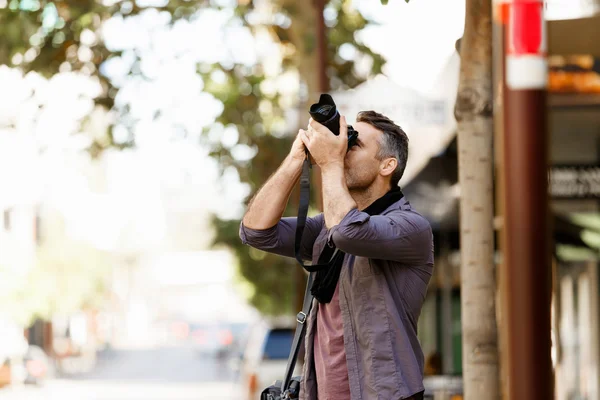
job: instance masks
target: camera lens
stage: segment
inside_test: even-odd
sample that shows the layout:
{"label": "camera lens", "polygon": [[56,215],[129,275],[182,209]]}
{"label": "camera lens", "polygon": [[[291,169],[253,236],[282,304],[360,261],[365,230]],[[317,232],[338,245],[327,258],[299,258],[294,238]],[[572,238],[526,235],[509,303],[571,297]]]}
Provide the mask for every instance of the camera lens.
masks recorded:
{"label": "camera lens", "polygon": [[[335,104],[332,98],[329,94],[321,94],[319,102],[314,104],[310,107],[309,113],[314,120],[324,125],[335,135],[339,135],[339,123],[340,117]],[[352,126],[348,126],[348,149],[349,149],[356,144],[356,140],[358,136],[358,132],[353,129]]]}

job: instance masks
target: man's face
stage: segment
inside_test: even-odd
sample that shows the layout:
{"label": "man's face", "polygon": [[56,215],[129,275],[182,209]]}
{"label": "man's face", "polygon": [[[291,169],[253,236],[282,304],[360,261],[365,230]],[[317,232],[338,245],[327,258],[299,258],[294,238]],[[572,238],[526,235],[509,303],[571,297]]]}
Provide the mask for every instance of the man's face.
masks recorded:
{"label": "man's face", "polygon": [[376,158],[379,149],[382,132],[365,122],[358,122],[352,126],[359,132],[357,144],[348,151],[345,158],[345,172],[347,188],[351,191],[357,191],[364,190],[371,186],[379,174],[381,161]]}

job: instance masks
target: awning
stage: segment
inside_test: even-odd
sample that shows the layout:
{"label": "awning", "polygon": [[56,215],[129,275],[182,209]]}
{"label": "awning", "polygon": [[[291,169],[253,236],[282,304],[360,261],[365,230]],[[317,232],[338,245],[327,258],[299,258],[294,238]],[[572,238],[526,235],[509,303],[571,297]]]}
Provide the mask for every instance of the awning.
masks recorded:
{"label": "awning", "polygon": [[548,54],[555,55],[586,54],[596,56],[600,56],[600,42],[598,39],[600,36],[600,15],[592,17],[568,20],[548,21]]}
{"label": "awning", "polygon": [[449,59],[442,71],[425,95],[412,89],[399,86],[383,75],[378,76],[360,85],[354,89],[331,93],[341,114],[347,116],[348,124],[353,124],[358,111],[374,110],[387,116],[404,129],[409,138],[409,156],[406,168],[400,185],[404,185],[412,180],[427,164],[430,158],[442,153],[455,136],[456,132],[456,121],[454,117],[454,106],[457,94],[460,59],[456,51]]}
{"label": "awning", "polygon": [[443,153],[430,159],[427,163],[409,183],[401,188],[403,193],[419,213],[429,220],[434,230],[445,231],[458,231],[459,221],[459,197],[458,174],[458,164],[456,150],[456,137]]}
{"label": "awning", "polygon": [[[449,243],[459,244],[459,203],[460,189],[458,181],[458,164],[455,138],[441,155],[431,158],[427,164],[414,178],[411,182],[402,188],[404,194],[416,211],[427,218],[435,232],[457,237],[451,237]],[[573,262],[600,259],[600,213],[586,214],[561,214],[553,211],[551,221],[553,228],[554,249],[556,257],[563,262]]]}

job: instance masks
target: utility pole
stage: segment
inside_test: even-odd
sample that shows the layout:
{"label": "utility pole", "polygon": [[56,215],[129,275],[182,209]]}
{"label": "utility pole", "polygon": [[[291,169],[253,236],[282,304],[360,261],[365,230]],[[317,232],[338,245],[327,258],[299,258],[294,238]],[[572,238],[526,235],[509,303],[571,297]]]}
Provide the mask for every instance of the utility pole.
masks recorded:
{"label": "utility pole", "polygon": [[[327,75],[327,67],[328,63],[327,58],[327,30],[324,19],[324,14],[325,0],[314,0],[317,15],[316,32],[317,55],[318,65],[316,66],[318,73],[318,89],[320,93],[327,93],[329,90],[329,83]],[[313,180],[315,187],[316,200],[319,211],[323,211],[322,192],[322,180],[320,168],[315,164],[313,167]],[[318,98],[312,99],[311,103],[318,101]]]}
{"label": "utility pole", "polygon": [[319,73],[319,91],[325,92],[329,90],[329,86],[327,74],[327,31],[324,19],[324,12],[325,0],[315,0],[315,4],[317,15],[317,27],[316,31],[318,59],[319,66],[317,66]]}
{"label": "utility pole", "polygon": [[547,85],[546,32],[542,0],[498,0],[496,6],[496,20],[501,25],[504,54],[504,80],[502,97],[503,131],[502,141],[503,209],[503,228],[502,309],[505,338],[503,342],[507,345],[506,366],[507,397],[511,399],[545,400],[553,398],[553,379],[551,359],[551,333],[550,312],[551,290],[550,235],[548,190],[548,154],[549,144],[546,119],[546,89]]}
{"label": "utility pole", "polygon": [[[314,21],[314,25],[310,24],[310,30],[302,33],[314,37],[315,47],[306,46],[305,38],[302,34],[299,38],[306,47],[302,47],[306,53],[301,61],[303,61],[305,68],[301,68],[301,79],[306,79],[308,98],[304,105],[301,100],[301,106],[307,106],[299,110],[300,116],[299,121],[306,121],[306,123],[300,122],[300,129],[307,129],[308,115],[308,107],[312,104],[318,101],[320,93],[326,93],[329,89],[329,84],[327,74],[327,29],[324,19],[324,13],[325,0],[313,0],[313,9],[307,8],[303,10],[311,15],[310,22]],[[296,276],[295,291],[295,309],[299,311],[302,309],[307,275],[304,269],[297,265],[295,271]],[[320,168],[313,164],[311,176],[311,195],[315,195],[315,202],[319,211],[323,211],[322,196],[322,181]]]}

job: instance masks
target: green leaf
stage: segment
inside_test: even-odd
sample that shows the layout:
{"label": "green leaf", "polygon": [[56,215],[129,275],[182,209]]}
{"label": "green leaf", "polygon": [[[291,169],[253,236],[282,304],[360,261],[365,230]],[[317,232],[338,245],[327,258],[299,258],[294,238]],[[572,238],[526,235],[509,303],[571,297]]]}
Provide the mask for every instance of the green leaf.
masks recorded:
{"label": "green leaf", "polygon": [[[286,136],[273,135],[275,126],[283,120],[286,110],[281,104],[281,94],[267,96],[261,92],[259,83],[270,79],[260,70],[245,71],[237,65],[227,70],[216,63],[212,68],[220,70],[227,76],[220,81],[227,82],[225,90],[210,80],[210,73],[204,74],[205,88],[223,103],[224,109],[217,121],[225,127],[234,125],[239,133],[238,143],[248,145],[258,150],[253,159],[245,163],[236,162],[229,149],[218,144],[213,147],[211,155],[218,161],[222,169],[234,166],[239,174],[240,180],[250,186],[252,194],[264,183],[277,168],[290,149],[295,127],[285,127]],[[224,220],[214,217],[213,224],[216,232],[214,246],[228,246],[237,257],[239,279],[247,281],[253,289],[249,294],[249,302],[264,314],[291,314],[298,306],[297,301],[303,289],[298,290],[299,277],[294,260],[258,251],[242,244],[239,238],[239,221]],[[349,6],[350,0],[329,0],[327,6],[332,16],[327,31],[328,73],[331,91],[355,87],[373,75],[380,73],[385,60],[357,39],[359,32],[372,24],[359,12]],[[298,71],[310,74],[312,69],[302,71],[302,62],[315,56],[316,42],[313,32],[317,29],[312,14],[305,9],[299,9],[295,0],[273,2],[280,12],[290,19],[291,24],[268,26],[277,42],[285,46],[290,54],[299,53],[303,56],[284,58],[281,67],[281,73]],[[368,76],[357,75],[354,59],[369,58],[374,62]],[[296,215],[298,204],[298,189],[291,195],[285,215]],[[356,50],[357,56],[351,60],[341,59],[340,49],[349,45]],[[253,87],[252,94],[242,93],[240,89],[248,84]],[[309,86],[311,76],[302,75]],[[254,33],[259,27],[250,27]],[[384,5],[388,0],[381,0]],[[209,137],[210,127],[206,132]]]}
{"label": "green leaf", "polygon": [[[104,91],[95,100],[97,106],[115,110],[118,124],[129,129],[129,135],[115,137],[112,127],[107,128],[106,137],[93,137],[88,152],[96,158],[106,149],[135,146],[135,122],[128,104],[115,108],[114,101],[119,89],[100,73],[100,65],[105,61],[121,57],[120,53],[107,48],[101,38],[102,24],[116,14],[125,19],[133,17],[150,8],[170,15],[169,24],[192,18],[197,11],[214,6],[214,1],[167,0],[157,7],[140,7],[136,2],[83,0],[75,1],[39,2],[45,6],[36,11],[27,5],[30,0],[9,0],[14,9],[0,7],[0,64],[12,65],[13,60],[20,60],[19,67],[28,72],[33,70],[47,77],[57,74],[62,65],[67,64],[72,71],[91,70],[91,74],[101,82]],[[223,110],[214,123],[200,132],[182,132],[188,135],[198,134],[198,141],[209,148],[210,155],[218,164],[221,171],[234,169],[242,182],[254,193],[278,167],[290,148],[297,126],[285,126],[286,118],[300,95],[277,89],[281,84],[277,77],[269,76],[261,64],[254,65],[199,64],[197,71],[204,83],[204,91],[222,103]],[[301,76],[306,86],[312,85],[308,93],[315,94],[316,37],[316,14],[312,7],[299,7],[297,0],[270,0],[274,19],[248,18],[254,7],[254,0],[245,0],[218,7],[231,12],[231,24],[247,29],[254,37],[264,37],[265,30],[283,54],[278,76]],[[215,246],[227,246],[237,256],[239,278],[250,285],[249,301],[265,314],[290,313],[296,309],[296,301],[302,297],[303,289],[298,290],[299,274],[294,260],[252,250],[239,240],[239,221],[214,219]],[[331,91],[353,88],[372,76],[380,73],[386,60],[358,40],[360,31],[373,24],[351,6],[351,0],[326,0],[329,18],[327,24],[327,72]],[[57,309],[72,309],[96,297],[87,298],[85,293],[92,293],[100,274],[96,270],[80,271],[82,263],[75,257],[66,264],[73,272],[74,285],[87,291],[64,291],[69,297],[55,295],[50,278],[57,267],[56,255],[51,254],[36,275],[40,290],[39,304],[53,306],[42,312],[47,313]],[[228,147],[213,139],[225,129],[235,129],[238,133],[237,143]],[[131,62],[130,76],[144,78],[139,67],[141,62],[139,49],[132,49],[137,58]],[[372,59],[372,69],[365,75],[359,75],[354,60]],[[253,158],[240,160],[233,156],[243,146],[252,150]],[[296,215],[298,191],[292,194],[286,215]],[[92,52],[88,65],[76,56],[83,46]],[[88,36],[90,30],[96,39],[93,45],[81,44],[81,36]],[[356,49],[353,57],[342,59],[343,47]],[[23,55],[31,48],[35,57],[24,62]],[[0,309],[3,303],[0,289]],[[24,297],[31,291],[18,294]],[[390,0],[379,0],[385,5]]]}

